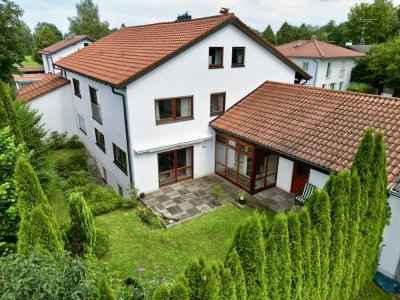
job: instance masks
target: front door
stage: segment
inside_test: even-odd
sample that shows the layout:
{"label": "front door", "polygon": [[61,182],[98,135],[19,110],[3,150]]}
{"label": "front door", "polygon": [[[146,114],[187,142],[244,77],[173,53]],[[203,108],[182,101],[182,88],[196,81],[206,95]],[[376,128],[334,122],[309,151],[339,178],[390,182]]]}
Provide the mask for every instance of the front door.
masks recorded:
{"label": "front door", "polygon": [[291,193],[293,193],[297,195],[302,194],[303,191],[305,186],[309,179],[310,167],[307,165],[301,162],[295,161],[294,164],[293,174],[292,178]]}
{"label": "front door", "polygon": [[193,150],[192,146],[187,148],[179,149],[161,153],[158,154],[159,182],[160,186],[188,179],[193,178]]}

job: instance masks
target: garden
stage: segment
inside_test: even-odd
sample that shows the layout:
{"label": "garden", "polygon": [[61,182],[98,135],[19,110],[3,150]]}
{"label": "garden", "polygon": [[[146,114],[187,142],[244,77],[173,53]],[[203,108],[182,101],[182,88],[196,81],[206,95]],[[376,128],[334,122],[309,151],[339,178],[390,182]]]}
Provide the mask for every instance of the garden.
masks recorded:
{"label": "garden", "polygon": [[[82,144],[77,138],[58,133],[46,135],[37,112],[24,105],[14,104],[6,85],[0,83],[0,249],[3,254],[0,258],[0,293],[4,299],[262,299],[320,299],[328,297],[332,299],[396,299],[393,295],[387,294],[371,283],[376,265],[382,231],[388,217],[386,208],[383,141],[381,135],[367,131],[354,161],[352,170],[333,175],[322,192],[314,192],[307,205],[300,212],[274,213],[268,210],[260,212],[251,208],[240,209],[230,203],[208,213],[168,229],[163,228],[157,218],[139,202],[134,186],[129,189],[130,198],[125,199],[97,178]],[[361,205],[361,200],[369,202],[369,206]]]}

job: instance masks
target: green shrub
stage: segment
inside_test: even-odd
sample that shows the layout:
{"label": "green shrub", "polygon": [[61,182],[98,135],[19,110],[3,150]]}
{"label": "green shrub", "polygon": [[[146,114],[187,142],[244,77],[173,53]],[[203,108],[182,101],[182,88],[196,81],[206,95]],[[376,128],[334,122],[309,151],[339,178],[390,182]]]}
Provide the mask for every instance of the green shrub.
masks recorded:
{"label": "green shrub", "polygon": [[137,211],[137,215],[141,218],[142,221],[148,225],[149,225],[150,228],[154,229],[158,229],[162,228],[162,225],[160,221],[153,213],[149,208],[145,208],[147,209]]}
{"label": "green shrub", "polygon": [[108,234],[106,230],[100,229],[96,229],[96,238],[94,250],[94,254],[95,254],[97,258],[101,258],[109,251],[110,245],[110,239]]}
{"label": "green shrub", "polygon": [[214,192],[214,196],[216,200],[219,200],[221,198],[222,194],[222,188],[220,184],[215,184],[213,187]]}
{"label": "green shrub", "polygon": [[364,93],[369,94],[375,94],[375,92],[374,88],[369,86],[368,84],[362,83],[352,83],[348,86],[347,91],[352,92]]}
{"label": "green shrub", "polygon": [[46,142],[48,147],[53,150],[61,149],[65,148],[72,149],[80,148],[84,147],[83,143],[79,141],[79,137],[76,135],[71,136],[73,137],[68,138],[67,132],[60,133],[56,131],[52,131],[54,132],[51,132],[49,138],[47,138]]}
{"label": "green shrub", "polygon": [[79,136],[75,135],[73,135],[70,139],[66,140],[64,144],[64,148],[70,149],[74,149],[83,148],[84,146],[84,144],[80,141],[79,140]]}
{"label": "green shrub", "polygon": [[138,189],[132,184],[131,183],[127,191],[130,196],[130,198],[128,199],[124,199],[122,206],[122,207],[127,208],[133,208],[137,207],[138,203]]}
{"label": "green shrub", "polygon": [[87,157],[85,153],[80,153],[72,156],[67,159],[61,159],[56,162],[54,166],[54,168],[60,176],[66,179],[70,176],[72,172],[81,171],[86,171],[88,170],[86,161]]}
{"label": "green shrub", "polygon": [[91,211],[94,216],[110,212],[122,207],[124,199],[117,193],[111,188],[103,187],[98,185],[93,191],[89,197],[87,198],[87,202]]}

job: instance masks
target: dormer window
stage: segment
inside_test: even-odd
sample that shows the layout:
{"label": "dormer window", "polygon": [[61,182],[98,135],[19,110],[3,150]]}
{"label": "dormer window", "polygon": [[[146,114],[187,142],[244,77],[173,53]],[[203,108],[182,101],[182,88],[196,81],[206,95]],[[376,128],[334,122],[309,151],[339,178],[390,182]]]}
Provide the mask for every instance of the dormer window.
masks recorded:
{"label": "dormer window", "polygon": [[243,47],[233,47],[232,50],[232,67],[244,67],[245,52],[245,48]]}
{"label": "dormer window", "polygon": [[223,47],[210,47],[209,50],[209,68],[222,68],[223,66]]}

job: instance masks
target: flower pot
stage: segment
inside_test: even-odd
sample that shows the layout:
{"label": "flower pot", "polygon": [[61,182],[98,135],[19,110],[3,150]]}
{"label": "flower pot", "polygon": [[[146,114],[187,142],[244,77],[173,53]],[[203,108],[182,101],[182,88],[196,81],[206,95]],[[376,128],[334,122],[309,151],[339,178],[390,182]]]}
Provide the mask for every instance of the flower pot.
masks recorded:
{"label": "flower pot", "polygon": [[241,205],[245,205],[246,202],[244,197],[239,197],[239,204]]}

